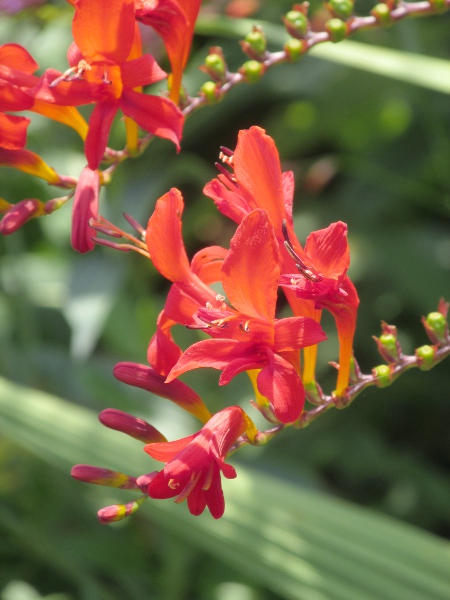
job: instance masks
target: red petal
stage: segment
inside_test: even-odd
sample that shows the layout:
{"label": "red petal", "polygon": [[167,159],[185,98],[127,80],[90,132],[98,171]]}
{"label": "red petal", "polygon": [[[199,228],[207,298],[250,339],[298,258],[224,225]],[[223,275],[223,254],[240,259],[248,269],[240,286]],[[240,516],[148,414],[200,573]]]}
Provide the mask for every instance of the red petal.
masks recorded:
{"label": "red petal", "polygon": [[277,320],[275,324],[275,341],[274,348],[275,352],[286,352],[295,350],[319,343],[327,339],[327,338],[319,323],[312,319],[307,317],[293,317]]}
{"label": "red petal", "polygon": [[27,129],[30,122],[30,119],[23,117],[4,114],[0,112],[0,147],[9,150],[19,150],[26,145]]}
{"label": "red petal", "polygon": [[264,130],[258,127],[252,127],[248,130],[240,131],[237,145],[234,155],[234,169],[237,181],[242,193],[253,206],[261,208],[267,211],[270,220],[276,232],[281,232],[282,221],[285,217],[284,196],[284,191],[278,152],[273,139],[265,134]]}
{"label": "red petal", "polygon": [[180,191],[174,188],[158,199],[153,213],[149,220],[146,233],[146,244],[155,268],[166,278],[173,282],[182,281],[191,277],[191,272],[182,237],[182,225],[181,218],[184,207],[183,199]]}
{"label": "red petal", "polygon": [[19,71],[26,74],[33,74],[38,69],[38,65],[25,48],[17,44],[11,43],[0,46],[0,64]]}
{"label": "red petal", "polygon": [[186,449],[186,448],[195,438],[199,434],[194,434],[184,438],[170,442],[148,444],[144,448],[145,451],[156,460],[167,463],[173,459],[177,454]]}
{"label": "red petal", "polygon": [[30,109],[33,104],[33,98],[25,93],[20,89],[8,83],[2,82],[0,79],[0,106],[2,111],[18,111]]}
{"label": "red petal", "polygon": [[230,361],[233,360],[233,353],[239,351],[239,347],[243,345],[239,341],[232,340],[207,339],[196,343],[183,353],[179,360],[168,376],[166,381],[169,382],[185,372],[191,370],[204,367],[209,367],[221,370],[225,368]]}
{"label": "red petal", "polygon": [[229,189],[233,184],[229,183],[225,184],[224,176],[219,175],[218,179],[214,179],[204,186],[203,193],[214,201],[219,211],[224,215],[239,224],[242,220],[254,207],[249,205],[246,199],[239,194],[239,189],[236,185],[235,190]]}
{"label": "red petal", "polygon": [[337,280],[343,277],[349,267],[350,261],[350,257],[347,236],[347,226],[344,222],[339,221],[322,230],[313,232],[308,236],[305,246],[305,252],[312,258],[312,266],[318,271],[326,277]]}
{"label": "red petal", "polygon": [[140,93],[130,89],[124,89],[120,101],[120,106],[124,114],[132,119],[143,129],[157,136],[172,141],[176,146],[178,150],[181,139],[184,121],[184,115],[173,102],[167,98]]}
{"label": "red petal", "polygon": [[228,252],[226,249],[219,246],[211,246],[197,252],[194,256],[191,262],[191,271],[198,276],[204,283],[209,284],[217,282],[221,280],[221,271],[224,260]]}
{"label": "red petal", "polygon": [[98,172],[86,166],[79,177],[74,199],[72,217],[72,231],[71,240],[72,246],[77,252],[84,253],[90,251],[94,248],[94,243],[91,238],[96,235],[96,231],[89,226],[89,219],[97,217],[98,210],[99,190],[100,187]]}
{"label": "red petal", "polygon": [[295,421],[299,418],[304,405],[305,394],[302,382],[299,376],[291,364],[281,357],[275,354],[270,356],[270,363],[261,370],[257,378],[257,386],[261,394],[269,399],[273,411],[277,419],[282,423],[291,423]]}
{"label": "red petal", "polygon": [[89,120],[89,128],[85,143],[85,153],[89,167],[94,170],[100,166],[108,141],[109,134],[113,121],[118,109],[118,102],[101,102],[96,105]]}
{"label": "red petal", "polygon": [[224,289],[232,305],[243,314],[269,320],[274,319],[280,270],[278,263],[279,257],[278,244],[271,224],[265,211],[255,210],[243,219],[230,243],[230,250],[222,268],[222,281]]}
{"label": "red petal", "polygon": [[72,31],[74,39],[85,58],[92,60],[100,60],[105,59],[119,64],[125,62],[130,52],[134,38],[134,0],[76,0]]}
{"label": "red petal", "polygon": [[150,55],[147,54],[133,60],[129,60],[121,66],[121,72],[122,82],[124,87],[133,88],[153,84],[167,77],[167,74],[159,66],[154,58]]}

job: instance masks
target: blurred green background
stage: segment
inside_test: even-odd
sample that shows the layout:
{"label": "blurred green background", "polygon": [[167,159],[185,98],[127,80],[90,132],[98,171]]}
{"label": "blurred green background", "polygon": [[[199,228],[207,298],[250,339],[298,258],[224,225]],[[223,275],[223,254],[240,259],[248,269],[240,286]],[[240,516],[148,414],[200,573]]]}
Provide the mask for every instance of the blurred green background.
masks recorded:
{"label": "blurred green background", "polygon": [[[450,106],[447,94],[402,81],[404,74],[385,77],[310,54],[297,64],[274,67],[257,85],[236,87],[219,105],[200,109],[188,119],[180,155],[163,140],[156,140],[140,158],[122,164],[109,187],[102,191],[101,214],[124,228],[123,210],[145,225],[157,198],[174,185],[182,190],[185,199],[184,234],[190,256],[204,245],[227,245],[235,226],[217,213],[213,203],[202,195],[203,185],[213,177],[220,144],[234,149],[239,129],[259,124],[276,140],[285,170],[292,169],[296,176],[295,221],[299,238],[338,219],[348,222],[352,261],[350,274],[362,299],[354,351],[364,372],[382,362],[370,336],[380,334],[380,319],[397,326],[405,353],[427,342],[419,317],[435,309],[441,295],[450,300]],[[127,360],[145,363],[147,346],[167,290],[166,284],[143,257],[100,247],[88,255],[76,256],[70,248],[70,205],[49,217],[34,221],[10,237],[0,240],[0,374],[11,381],[52,394],[94,412],[112,406],[148,419],[171,439],[192,433],[197,425],[168,402],[115,382],[111,372],[115,362]],[[161,600],[268,600],[292,597],[323,600],[341,595],[290,595],[209,552],[167,527],[150,511],[113,528],[97,525],[95,511],[103,505],[100,489],[72,481],[68,473],[40,459],[6,429],[0,432],[0,600],[145,598]],[[448,539],[450,535],[450,371],[448,360],[429,372],[410,371],[387,390],[368,389],[347,411],[330,411],[306,430],[287,430],[264,448],[247,448],[233,460],[238,465],[277,476],[302,489],[321,491],[386,514]],[[0,42],[23,43],[43,68],[65,68],[72,9],[63,3],[48,4],[0,18]],[[375,64],[379,47],[450,61],[449,14],[401,22],[390,28],[361,32],[351,38],[371,48]],[[62,174],[77,176],[85,164],[81,144],[73,131],[33,115],[27,144]],[[221,45],[232,70],[245,60],[235,36],[215,37],[205,20],[199,27],[184,85],[194,94],[206,78],[198,69],[211,45]],[[241,400],[247,408],[252,389],[244,375],[219,390],[217,372],[202,369],[185,377],[213,410]],[[26,175],[2,168],[0,195],[12,203],[31,196],[50,200],[56,191]],[[327,362],[338,357],[332,319],[324,319],[330,342],[321,350],[318,379],[328,394],[333,388],[334,374]],[[277,24],[291,3],[266,0],[253,16]],[[167,68],[159,41],[149,34],[146,43]],[[121,148],[123,131],[118,121],[109,145]],[[108,503],[127,501],[132,498],[118,492],[108,496]],[[361,1],[357,13],[366,15],[373,5]],[[180,330],[177,338],[182,344],[188,334]],[[97,432],[93,427],[91,443],[95,447]],[[190,526],[195,533],[196,519],[191,516]],[[323,6],[312,3],[319,16]],[[130,461],[129,474],[138,475]]]}

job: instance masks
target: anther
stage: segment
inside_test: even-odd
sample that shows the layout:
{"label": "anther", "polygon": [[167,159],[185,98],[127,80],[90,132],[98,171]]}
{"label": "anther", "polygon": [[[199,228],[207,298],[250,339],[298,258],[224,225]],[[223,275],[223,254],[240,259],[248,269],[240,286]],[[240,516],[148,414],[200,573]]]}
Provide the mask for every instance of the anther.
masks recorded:
{"label": "anther", "polygon": [[248,320],[244,323],[240,323],[239,326],[239,330],[243,333],[249,333],[250,330],[249,325],[250,320]]}
{"label": "anther", "polygon": [[217,162],[215,164],[216,168],[220,171],[220,173],[224,175],[231,183],[236,184],[236,180],[235,176],[228,171],[221,163]]}

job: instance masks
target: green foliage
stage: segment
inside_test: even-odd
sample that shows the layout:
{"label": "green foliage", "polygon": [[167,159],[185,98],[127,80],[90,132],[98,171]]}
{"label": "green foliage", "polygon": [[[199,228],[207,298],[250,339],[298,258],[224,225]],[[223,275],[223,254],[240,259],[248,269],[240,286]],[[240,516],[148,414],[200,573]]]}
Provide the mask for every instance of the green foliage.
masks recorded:
{"label": "green foliage", "polygon": [[[165,401],[112,380],[112,367],[119,359],[145,362],[146,348],[167,288],[144,258],[98,248],[92,256],[75,257],[69,247],[70,206],[0,241],[0,371],[7,379],[59,396],[66,401],[6,386],[1,397],[0,496],[0,595],[11,580],[27,581],[42,595],[59,592],[85,600],[133,598],[223,600],[227,589],[240,590],[242,600],[300,599],[379,598],[430,600],[448,597],[448,545],[421,531],[401,525],[400,519],[441,536],[450,536],[449,369],[444,363],[429,372],[410,372],[386,390],[369,390],[345,411],[332,411],[303,431],[289,431],[262,448],[244,450],[237,479],[226,486],[227,508],[223,522],[194,518],[171,502],[154,503],[121,526],[106,528],[96,523],[95,510],[122,499],[70,480],[67,472],[73,463],[87,462],[138,473],[143,456],[138,444],[102,428],[93,414],[110,406],[144,417],[173,439],[195,431],[196,424]],[[119,225],[123,209],[145,225],[157,198],[173,186],[181,187],[186,200],[184,231],[190,256],[204,244],[227,244],[234,229],[201,194],[202,186],[213,176],[220,145],[234,148],[238,130],[258,123],[275,139],[285,168],[295,171],[295,223],[302,241],[310,231],[340,219],[348,223],[352,257],[351,273],[362,299],[355,354],[366,373],[380,360],[370,336],[379,334],[380,319],[396,324],[405,353],[426,342],[419,316],[434,310],[441,295],[449,299],[450,140],[448,15],[399,23],[388,29],[360,32],[349,41],[318,46],[294,64],[273,67],[257,84],[233,89],[222,102],[200,110],[188,119],[180,156],[162,140],[152,144],[143,156],[120,167],[102,197],[102,214]],[[71,7],[53,4],[51,18],[1,19],[0,40],[24,43],[42,65],[65,69]],[[237,42],[250,32],[255,20],[205,19],[199,23],[195,52],[185,78],[188,91],[194,94],[206,80],[200,70],[210,46],[221,45],[230,68],[238,69],[246,59]],[[30,147],[67,175],[78,175],[84,165],[81,144],[71,132],[40,119],[31,124]],[[231,400],[247,402],[252,392],[244,376],[219,390],[216,373],[207,372],[186,377],[214,411]],[[259,18],[271,50],[281,49],[288,37],[282,25],[273,25],[292,3],[264,2]],[[34,179],[3,169],[1,195],[12,202],[37,194]],[[328,361],[336,359],[336,346],[319,353],[319,381],[328,392],[332,383]],[[174,333],[181,344],[194,333],[181,330]],[[51,190],[42,184],[38,194],[51,198]],[[333,340],[331,322],[323,322]],[[356,503],[378,513],[358,509]]]}

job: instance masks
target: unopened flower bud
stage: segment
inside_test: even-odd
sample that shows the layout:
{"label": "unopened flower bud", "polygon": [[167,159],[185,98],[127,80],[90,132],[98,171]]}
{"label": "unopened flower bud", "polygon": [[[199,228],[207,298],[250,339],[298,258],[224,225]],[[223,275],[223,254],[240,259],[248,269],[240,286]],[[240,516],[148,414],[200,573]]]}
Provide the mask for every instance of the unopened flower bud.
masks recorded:
{"label": "unopened flower bud", "polygon": [[224,80],[227,71],[227,67],[222,51],[221,47],[214,47],[210,49],[209,53],[206,57],[204,63],[200,68],[203,72],[207,73],[210,77],[216,81],[220,81]]}
{"label": "unopened flower bud", "polygon": [[388,25],[392,23],[391,11],[388,5],[384,3],[379,3],[371,10],[371,14],[375,17],[380,25]]}
{"label": "unopened flower bud", "polygon": [[381,354],[382,358],[388,362],[393,363],[397,361],[399,357],[398,346],[397,338],[393,334],[385,333],[378,338],[374,336],[373,337],[377,345],[379,353]]}
{"label": "unopened flower bud", "polygon": [[433,312],[428,314],[426,318],[422,317],[422,323],[424,326],[427,334],[431,341],[436,344],[439,343],[445,343],[446,339],[448,336],[448,324],[445,315],[440,312]]}
{"label": "unopened flower bud", "polygon": [[263,75],[265,70],[263,64],[255,60],[250,60],[243,64],[239,71],[245,78],[247,82],[251,84],[259,81]]}
{"label": "unopened flower bud", "polygon": [[263,58],[267,48],[267,41],[265,36],[263,32],[260,28],[255,27],[251,32],[246,35],[245,41],[241,44],[244,51],[247,54],[252,58],[257,59],[261,59]]}
{"label": "unopened flower bud", "polygon": [[166,442],[167,440],[158,430],[142,419],[116,409],[105,409],[100,413],[99,418],[100,422],[107,427],[121,432],[126,434],[145,443]]}
{"label": "unopened flower bud", "polygon": [[435,360],[436,348],[432,346],[428,345],[423,345],[425,346],[420,347],[415,350],[415,354],[418,360],[418,365],[421,370],[428,370],[432,368],[435,364]]}
{"label": "unopened flower bud", "polygon": [[201,87],[200,91],[205,98],[208,104],[215,104],[220,98],[217,92],[217,84],[212,81],[209,81],[204,83]]}
{"label": "unopened flower bud", "polygon": [[43,207],[43,203],[36,199],[25,199],[13,205],[12,205],[0,221],[0,234],[5,235],[10,235],[16,231],[28,221],[34,217],[42,215],[44,212]]}
{"label": "unopened flower bud", "polygon": [[391,368],[387,365],[380,365],[372,369],[372,375],[376,378],[375,383],[377,387],[382,388],[389,386],[391,383]]}
{"label": "unopened flower bud", "polygon": [[325,25],[325,30],[329,33],[330,37],[330,41],[334,43],[340,42],[346,38],[348,33],[346,23],[340,19],[334,18],[327,21]]}
{"label": "unopened flower bud", "polygon": [[135,478],[119,472],[97,467],[81,464],[73,467],[71,471],[71,476],[75,479],[88,483],[123,489],[139,489]]}
{"label": "unopened flower bud", "polygon": [[287,30],[290,35],[295,38],[300,39],[304,38],[308,32],[310,27],[308,18],[303,11],[297,10],[292,10],[287,13],[283,18],[284,23]]}
{"label": "unopened flower bud", "polygon": [[447,7],[447,5],[446,0],[430,0],[430,3],[433,8],[437,13],[441,13],[446,11]]}
{"label": "unopened flower bud", "polygon": [[119,504],[106,507],[98,511],[98,517],[99,521],[103,524],[108,524],[114,522],[120,521],[129,516],[135,513],[142,504],[147,498],[149,496],[142,496],[136,500],[125,504]]}
{"label": "unopened flower bud", "polygon": [[289,61],[294,62],[298,60],[302,55],[304,51],[304,45],[302,41],[298,39],[294,38],[287,41],[284,46],[284,50],[286,54]]}
{"label": "unopened flower bud", "polygon": [[333,15],[342,19],[348,19],[353,14],[354,4],[353,0],[328,0],[327,7]]}

